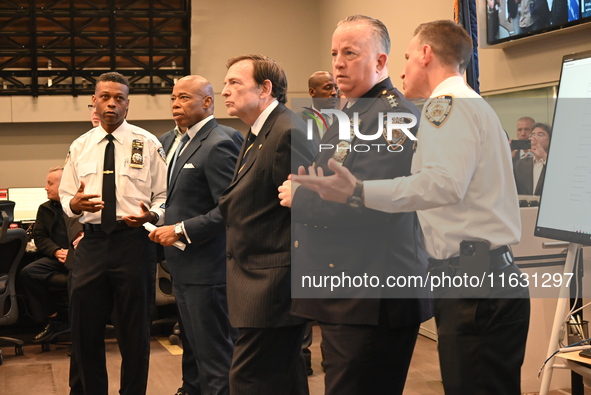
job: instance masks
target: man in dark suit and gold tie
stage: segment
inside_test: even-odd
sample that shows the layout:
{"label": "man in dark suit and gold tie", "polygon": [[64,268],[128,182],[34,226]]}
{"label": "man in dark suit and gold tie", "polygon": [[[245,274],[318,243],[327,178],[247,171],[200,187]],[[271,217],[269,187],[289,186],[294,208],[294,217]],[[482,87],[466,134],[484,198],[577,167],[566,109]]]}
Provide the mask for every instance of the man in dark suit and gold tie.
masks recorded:
{"label": "man in dark suit and gold tie", "polygon": [[[169,164],[165,225],[150,232],[150,239],[165,246],[165,254],[173,281],[173,288],[186,336],[196,363],[200,394],[220,395],[229,394],[228,375],[233,348],[232,330],[228,319],[226,291],[225,237],[223,219],[217,206],[219,198],[231,182],[239,148],[227,131],[219,126],[213,116],[213,90],[211,85],[204,77],[194,75],[181,78],[175,85],[172,95],[172,115],[179,129],[185,130]],[[187,245],[184,251],[171,245],[180,239]]]}
{"label": "man in dark suit and gold tie", "polygon": [[287,82],[283,69],[271,59],[260,55],[247,55],[230,59],[222,93],[229,115],[236,116],[250,126],[247,142],[242,146],[232,183],[220,200],[219,206],[226,223],[227,247],[227,288],[230,323],[239,329],[230,374],[230,389],[232,395],[263,394],[273,395],[308,394],[307,381],[301,350],[302,340],[306,320],[289,314],[291,302],[290,209],[280,206],[276,191],[285,178],[300,165],[308,165],[312,159],[310,145],[305,136],[305,125],[300,117],[285,107]]}

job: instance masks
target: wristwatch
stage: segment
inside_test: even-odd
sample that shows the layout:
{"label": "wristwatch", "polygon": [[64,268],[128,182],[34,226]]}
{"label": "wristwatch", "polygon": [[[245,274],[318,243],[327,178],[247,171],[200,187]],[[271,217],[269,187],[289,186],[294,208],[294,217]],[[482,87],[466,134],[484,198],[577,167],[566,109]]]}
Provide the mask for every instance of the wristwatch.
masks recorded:
{"label": "wristwatch", "polygon": [[153,211],[151,211],[152,215],[153,213],[154,219],[150,222],[155,225],[159,220],[159,214]]}
{"label": "wristwatch", "polygon": [[184,234],[182,224],[181,222],[174,224],[174,233],[178,236],[183,236]]}
{"label": "wristwatch", "polygon": [[349,206],[353,208],[357,208],[363,206],[363,201],[362,197],[363,189],[363,181],[360,180],[356,180],[356,184],[352,195],[348,198],[347,203]]}

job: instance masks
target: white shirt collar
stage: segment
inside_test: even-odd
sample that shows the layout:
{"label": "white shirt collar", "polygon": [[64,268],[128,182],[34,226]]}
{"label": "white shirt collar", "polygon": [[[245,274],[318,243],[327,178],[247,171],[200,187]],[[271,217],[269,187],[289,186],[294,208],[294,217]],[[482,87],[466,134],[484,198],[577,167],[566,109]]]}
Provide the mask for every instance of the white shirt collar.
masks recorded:
{"label": "white shirt collar", "polygon": [[457,87],[460,83],[465,86],[465,82],[462,76],[453,76],[449,77],[443,81],[435,88],[430,96],[431,98],[439,96],[443,94],[449,94],[453,87]]}
{"label": "white shirt collar", "polygon": [[[122,124],[114,131],[110,134],[115,137],[114,141],[116,141],[120,143],[123,143],[123,139],[125,131],[129,127],[125,119]],[[104,140],[107,134],[108,134],[101,125],[100,125],[95,128],[95,130],[101,131],[96,135],[101,137],[97,140],[97,144]]]}
{"label": "white shirt collar", "polygon": [[212,119],[213,119],[213,115],[210,115],[188,129],[187,133],[188,133],[190,139],[193,139],[195,136],[204,125]]}
{"label": "white shirt collar", "polygon": [[175,138],[180,139],[183,135],[184,134],[180,129],[178,125],[174,127],[174,130]]}
{"label": "white shirt collar", "polygon": [[251,133],[255,135],[256,137],[259,134],[261,129],[271,112],[278,106],[279,103],[276,99],[268,105],[259,116],[255,121],[251,128]]}

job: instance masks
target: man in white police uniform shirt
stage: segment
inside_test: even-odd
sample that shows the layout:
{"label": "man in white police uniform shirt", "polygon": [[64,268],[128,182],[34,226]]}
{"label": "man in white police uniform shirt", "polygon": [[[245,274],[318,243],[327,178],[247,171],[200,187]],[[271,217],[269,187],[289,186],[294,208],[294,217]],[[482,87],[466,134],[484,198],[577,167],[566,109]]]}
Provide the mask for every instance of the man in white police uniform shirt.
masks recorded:
{"label": "man in white police uniform shirt", "polygon": [[79,217],[85,233],[77,248],[72,277],[70,311],[73,347],[73,361],[77,367],[85,394],[107,395],[109,389],[105,361],[104,329],[113,311],[119,346],[122,358],[120,394],[133,395],[145,394],[147,385],[150,345],[150,315],[154,299],[155,269],[155,245],[148,238],[148,233],[141,225],[146,222],[162,223],[164,211],[159,207],[166,201],[166,166],[164,152],[157,138],[141,128],[128,124],[125,119],[129,103],[129,82],[120,73],[110,72],[100,76],[92,99],[100,119],[100,125],[81,136],[72,143],[59,190],[64,211],[71,217]]}
{"label": "man in white police uniform shirt", "polygon": [[[521,274],[507,245],[519,243],[521,229],[517,194],[513,178],[511,156],[504,132],[496,114],[481,97],[465,85],[462,76],[469,61],[472,48],[471,39],[462,27],[450,21],[437,21],[419,25],[405,53],[406,65],[402,77],[406,98],[429,98],[424,107],[418,135],[418,147],[413,160],[412,175],[391,180],[359,181],[345,168],[333,161],[328,164],[335,175],[325,177],[310,170],[310,175],[293,176],[293,181],[316,191],[325,199],[343,203],[352,198],[359,198],[366,207],[387,212],[403,212],[417,210],[427,249],[431,256],[430,265],[431,278],[478,273],[497,279]],[[497,280],[494,285],[480,289],[447,287],[435,289],[435,312],[438,331],[438,344],[444,388],[447,395],[484,394],[520,394],[520,370],[523,360],[529,321],[529,296],[527,288],[519,286],[502,288]],[[469,240],[462,250],[459,244]]]}

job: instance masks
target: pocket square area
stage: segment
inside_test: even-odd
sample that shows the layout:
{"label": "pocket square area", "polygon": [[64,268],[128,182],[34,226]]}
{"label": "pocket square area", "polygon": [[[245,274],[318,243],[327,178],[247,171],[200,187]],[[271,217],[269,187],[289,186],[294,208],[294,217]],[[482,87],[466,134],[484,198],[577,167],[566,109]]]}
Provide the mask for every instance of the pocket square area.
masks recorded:
{"label": "pocket square area", "polygon": [[183,167],[183,169],[193,169],[195,168],[193,164],[191,163],[186,163]]}

